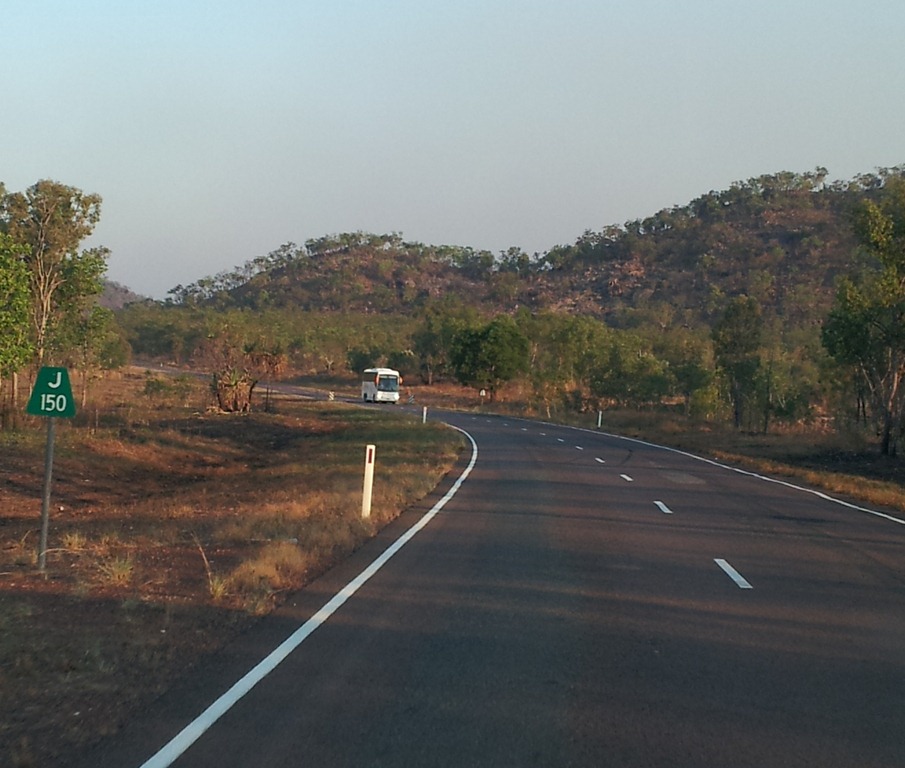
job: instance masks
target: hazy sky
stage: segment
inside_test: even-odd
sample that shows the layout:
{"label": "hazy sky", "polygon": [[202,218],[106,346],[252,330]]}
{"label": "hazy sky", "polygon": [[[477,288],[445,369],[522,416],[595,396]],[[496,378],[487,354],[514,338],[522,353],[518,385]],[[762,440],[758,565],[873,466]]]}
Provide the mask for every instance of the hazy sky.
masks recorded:
{"label": "hazy sky", "polygon": [[111,248],[108,277],[153,297],[273,250],[283,243],[347,231],[400,232],[409,240],[500,251],[516,245],[533,254],[573,241],[585,231],[638,218],[761,174],[827,167],[833,180],[905,163],[905,7],[903,0],[445,0],[256,0],[252,2],[177,0],[0,0],[3,71],[0,178],[11,192],[48,177],[103,196],[102,219],[91,242]]}

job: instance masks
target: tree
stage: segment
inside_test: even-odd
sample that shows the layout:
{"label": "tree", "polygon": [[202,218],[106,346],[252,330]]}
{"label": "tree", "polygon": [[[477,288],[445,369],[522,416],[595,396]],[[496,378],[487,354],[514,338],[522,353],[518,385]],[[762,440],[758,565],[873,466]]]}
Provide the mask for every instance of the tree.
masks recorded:
{"label": "tree", "polygon": [[590,385],[592,394],[599,398],[608,398],[626,405],[637,407],[647,403],[658,402],[672,391],[675,383],[667,363],[654,355],[645,341],[635,332],[623,331],[614,336],[605,353],[591,374]]}
{"label": "tree", "polygon": [[367,350],[356,347],[347,352],[347,367],[349,371],[356,375],[360,375],[362,371],[370,367],[374,366],[381,355],[380,350],[374,349]]}
{"label": "tree", "polygon": [[[246,344],[243,349],[245,359],[249,363],[247,367],[258,380],[262,378],[267,382],[271,382],[282,377],[287,367],[288,357],[279,341],[260,337],[253,342]],[[269,412],[272,406],[270,386],[265,388],[265,410]],[[251,396],[251,390],[249,390],[249,407]]]}
{"label": "tree", "polygon": [[7,235],[0,233],[0,377],[16,372],[27,362],[31,355],[32,349],[29,339],[29,277],[27,268],[22,259],[25,249],[14,244],[13,240]]}
{"label": "tree", "polygon": [[535,395],[540,399],[549,418],[554,399],[564,399],[569,395],[577,399],[576,404],[581,407],[581,390],[589,385],[591,371],[596,369],[600,357],[608,347],[611,332],[602,322],[583,315],[574,316],[561,313],[546,312],[535,316],[520,315],[520,324],[526,328],[531,344],[530,378]]}
{"label": "tree", "polygon": [[116,327],[113,312],[96,304],[66,319],[64,332],[58,340],[66,351],[64,359],[75,366],[82,374],[81,407],[86,407],[90,382],[96,370],[118,368],[127,363],[130,356],[129,346]]}
{"label": "tree", "polygon": [[233,413],[237,412],[244,413],[250,411],[253,391],[261,379],[273,380],[280,377],[286,368],[287,357],[280,343],[271,339],[260,337],[251,339],[238,328],[223,325],[210,334],[199,346],[194,355],[197,362],[212,373],[211,390],[221,411]]}
{"label": "tree", "polygon": [[413,353],[419,358],[422,382],[429,385],[433,383],[435,376],[443,376],[450,371],[455,338],[460,332],[477,324],[477,316],[475,310],[455,301],[445,301],[428,308],[425,312],[421,326],[413,333],[412,340]]}
{"label": "tree", "polygon": [[522,277],[527,277],[531,274],[532,264],[531,257],[520,248],[514,246],[501,253],[498,263],[498,268],[500,272],[512,272]]}
{"label": "tree", "polygon": [[33,352],[29,330],[29,289],[28,272],[22,258],[25,249],[14,244],[10,237],[0,233],[0,385],[4,377],[12,376],[11,407],[0,405],[4,428],[8,425],[11,417],[15,421],[17,386],[17,372],[31,359]]}
{"label": "tree", "polygon": [[498,386],[527,370],[529,359],[529,341],[511,317],[499,316],[483,327],[465,328],[456,335],[453,346],[452,361],[456,376],[460,383],[471,386],[487,387],[492,401],[495,397]]}
{"label": "tree", "polygon": [[78,254],[78,246],[92,233],[100,215],[101,197],[95,194],[86,194],[75,188],[50,180],[41,180],[24,192],[4,195],[0,203],[0,215],[7,232],[15,242],[28,247],[24,259],[29,271],[31,299],[31,315],[34,350],[39,365],[43,363],[48,350],[49,335],[55,318],[60,310],[57,293],[70,275],[78,273],[83,259],[94,261],[105,256],[105,252],[93,251],[88,254]]}
{"label": "tree", "polygon": [[685,416],[692,415],[692,402],[704,391],[710,389],[714,376],[713,351],[709,329],[696,328],[677,315],[674,308],[669,312],[658,303],[652,309],[651,319],[637,331],[646,339],[652,353],[655,357],[665,362],[672,382],[672,394],[681,395],[684,401]]}
{"label": "tree", "polygon": [[413,350],[409,349],[397,349],[388,353],[386,357],[387,366],[398,371],[402,377],[404,382],[409,382],[417,375],[419,368],[418,360]]}
{"label": "tree", "polygon": [[55,313],[49,326],[46,347],[56,359],[72,358],[80,359],[85,378],[99,362],[99,354],[113,323],[112,312],[98,306],[97,300],[103,289],[103,276],[106,270],[106,261],[109,253],[105,247],[83,251],[76,259],[68,259],[63,262],[61,272],[62,280],[54,300]]}
{"label": "tree", "polygon": [[759,304],[751,297],[741,296],[731,301],[713,329],[712,334],[716,364],[728,381],[736,430],[741,428],[746,403],[755,393],[756,382],[755,377],[760,365],[760,350],[763,325]]}
{"label": "tree", "polygon": [[822,339],[827,351],[839,362],[854,367],[865,385],[880,425],[881,447],[883,455],[895,455],[897,442],[902,433],[905,410],[905,178],[893,177],[887,179],[878,201],[868,200],[859,209],[855,218],[854,229],[865,255],[874,260],[874,267],[865,269],[860,276],[840,280],[834,305],[823,328]]}
{"label": "tree", "polygon": [[225,412],[248,412],[251,407],[252,393],[260,378],[252,371],[241,344],[227,330],[224,334],[208,338],[196,351],[196,359],[202,366],[212,371],[211,392],[215,398],[220,409]]}

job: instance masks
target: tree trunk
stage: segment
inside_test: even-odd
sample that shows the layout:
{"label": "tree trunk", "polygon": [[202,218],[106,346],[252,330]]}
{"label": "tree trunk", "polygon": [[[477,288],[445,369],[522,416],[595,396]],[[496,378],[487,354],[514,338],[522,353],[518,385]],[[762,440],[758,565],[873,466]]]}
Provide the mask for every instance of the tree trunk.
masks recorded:
{"label": "tree trunk", "polygon": [[734,422],[735,429],[740,431],[742,424],[742,393],[740,384],[735,380],[732,381],[732,398]]}
{"label": "tree trunk", "polygon": [[86,365],[83,371],[81,397],[81,407],[83,410],[86,408],[88,396],[90,375],[90,368]]}
{"label": "tree trunk", "polygon": [[883,422],[881,444],[881,454],[884,456],[889,456],[894,455],[894,444],[892,440],[892,425],[888,414],[886,414]]}

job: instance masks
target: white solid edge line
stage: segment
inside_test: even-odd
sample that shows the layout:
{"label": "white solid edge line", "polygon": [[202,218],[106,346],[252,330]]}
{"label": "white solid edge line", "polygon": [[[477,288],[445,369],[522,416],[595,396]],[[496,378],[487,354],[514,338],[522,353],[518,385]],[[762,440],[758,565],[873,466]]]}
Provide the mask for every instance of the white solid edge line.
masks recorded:
{"label": "white solid edge line", "polygon": [[753,589],[752,585],[734,568],[724,559],[714,559],[714,561],[736,584],[740,589]]}
{"label": "white solid edge line", "polygon": [[477,443],[469,433],[453,425],[448,425],[466,435],[472,446],[472,455],[469,464],[445,495],[398,539],[299,628],[230,688],[158,752],[143,764],[140,768],[167,768],[177,759],[248,692],[271,672],[293,651],[319,627],[394,556],[397,552],[428,524],[457,492],[476,464],[478,453]]}

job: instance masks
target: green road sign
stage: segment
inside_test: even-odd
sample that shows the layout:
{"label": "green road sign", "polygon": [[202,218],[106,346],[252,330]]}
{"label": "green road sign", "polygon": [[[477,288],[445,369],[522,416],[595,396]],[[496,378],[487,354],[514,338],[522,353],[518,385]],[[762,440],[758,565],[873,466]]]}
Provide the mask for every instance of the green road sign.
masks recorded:
{"label": "green road sign", "polygon": [[37,416],[71,418],[75,416],[75,407],[67,369],[58,367],[42,367],[38,373],[36,381],[26,408],[26,413]]}

